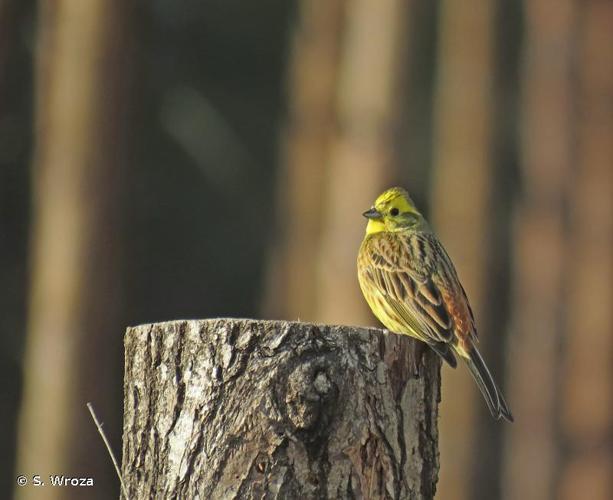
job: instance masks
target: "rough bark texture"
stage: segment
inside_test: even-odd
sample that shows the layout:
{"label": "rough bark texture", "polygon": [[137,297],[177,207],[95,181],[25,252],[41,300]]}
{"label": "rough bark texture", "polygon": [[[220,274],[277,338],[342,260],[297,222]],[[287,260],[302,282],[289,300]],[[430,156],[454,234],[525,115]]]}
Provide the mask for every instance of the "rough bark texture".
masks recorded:
{"label": "rough bark texture", "polygon": [[218,319],[144,325],[128,329],[125,341],[126,356],[123,473],[130,499],[169,498],[227,499],[234,498],[357,498],[432,499],[438,475],[437,418],[440,391],[439,362],[430,350],[407,338],[372,329],[252,320]]}

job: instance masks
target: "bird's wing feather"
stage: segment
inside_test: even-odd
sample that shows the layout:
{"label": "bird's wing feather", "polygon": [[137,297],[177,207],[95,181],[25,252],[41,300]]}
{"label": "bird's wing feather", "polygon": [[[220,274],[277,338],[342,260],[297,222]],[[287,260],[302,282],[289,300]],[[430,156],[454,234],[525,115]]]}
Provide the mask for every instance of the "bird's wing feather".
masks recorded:
{"label": "bird's wing feather", "polygon": [[419,325],[419,332],[426,336],[425,342],[450,342],[453,338],[453,322],[448,313],[440,288],[436,285],[434,255],[430,255],[431,248],[425,246],[433,242],[420,240],[426,235],[409,235],[405,237],[372,238],[368,245],[370,274],[391,307],[402,320],[409,326]]}

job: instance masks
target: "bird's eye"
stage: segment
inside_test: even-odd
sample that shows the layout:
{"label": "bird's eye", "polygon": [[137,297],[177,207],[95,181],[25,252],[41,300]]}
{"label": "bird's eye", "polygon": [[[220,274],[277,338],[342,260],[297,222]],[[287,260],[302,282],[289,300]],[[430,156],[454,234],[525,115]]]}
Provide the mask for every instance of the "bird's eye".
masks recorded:
{"label": "bird's eye", "polygon": [[390,210],[390,214],[391,216],[395,216],[399,215],[399,209],[395,207]]}

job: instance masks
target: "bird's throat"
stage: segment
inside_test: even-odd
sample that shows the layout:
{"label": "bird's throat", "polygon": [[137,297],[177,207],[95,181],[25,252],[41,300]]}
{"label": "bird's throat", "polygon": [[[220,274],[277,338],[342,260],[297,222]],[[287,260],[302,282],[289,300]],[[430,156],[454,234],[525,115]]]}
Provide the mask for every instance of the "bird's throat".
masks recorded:
{"label": "bird's throat", "polygon": [[385,231],[386,230],[385,223],[380,219],[370,219],[368,222],[366,229],[366,234],[371,235],[369,234],[374,234]]}

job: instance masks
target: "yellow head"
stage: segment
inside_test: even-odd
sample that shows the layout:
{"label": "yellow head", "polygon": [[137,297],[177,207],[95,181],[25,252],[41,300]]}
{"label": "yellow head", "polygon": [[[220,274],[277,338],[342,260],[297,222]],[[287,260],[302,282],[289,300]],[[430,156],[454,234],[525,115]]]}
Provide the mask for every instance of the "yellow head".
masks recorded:
{"label": "yellow head", "polygon": [[423,225],[425,221],[406,191],[402,188],[398,187],[393,187],[382,193],[376,200],[374,206],[362,214],[369,219],[366,231],[367,235],[385,231],[390,232],[400,231],[412,228],[418,228]]}

